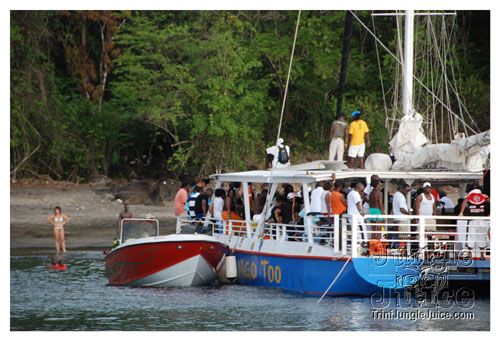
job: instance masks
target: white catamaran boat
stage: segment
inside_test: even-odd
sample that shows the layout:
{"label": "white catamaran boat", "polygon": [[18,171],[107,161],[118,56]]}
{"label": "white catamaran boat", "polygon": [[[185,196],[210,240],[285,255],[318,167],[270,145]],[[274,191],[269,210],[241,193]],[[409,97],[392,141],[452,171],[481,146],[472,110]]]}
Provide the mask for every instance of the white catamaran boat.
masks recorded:
{"label": "white catamaran boat", "polygon": [[[414,285],[424,276],[429,280],[429,269],[439,265],[445,271],[448,281],[463,281],[489,284],[489,246],[485,251],[486,258],[481,259],[479,247],[469,241],[487,237],[484,233],[478,234],[467,230],[467,226],[473,221],[489,227],[489,217],[439,216],[411,216],[412,223],[390,222],[394,215],[332,216],[332,226],[317,226],[309,214],[309,195],[312,185],[318,182],[331,180],[334,173],[338,180],[348,183],[364,180],[368,182],[373,174],[379,175],[387,190],[391,182],[417,183],[431,180],[435,186],[448,184],[461,185],[464,193],[466,184],[476,182],[482,178],[482,172],[449,172],[429,171],[401,172],[397,171],[379,172],[344,170],[335,171],[312,169],[299,171],[254,171],[212,175],[219,187],[224,183],[242,182],[245,217],[250,217],[248,184],[270,184],[269,198],[273,197],[280,184],[300,184],[306,215],[304,225],[277,224],[266,223],[263,216],[258,222],[250,219],[224,221],[222,231],[217,227],[219,223],[205,222],[211,228],[213,236],[229,247],[236,257],[238,269],[237,284],[280,288],[315,295],[369,295],[386,291],[397,291]],[[412,227],[409,231],[395,240],[388,239],[388,233],[381,233],[375,226]],[[177,233],[181,233],[192,222],[179,218]],[[389,201],[386,189],[384,203],[387,211]],[[370,222],[369,218],[383,218],[384,222]],[[425,221],[432,217],[436,222],[431,225]],[[370,245],[370,252],[366,253],[363,245]],[[397,248],[388,248],[389,243],[398,244]],[[332,162],[324,161],[317,164],[327,165]]]}
{"label": "white catamaran boat", "polygon": [[[377,174],[384,184],[384,200],[385,212],[390,212],[389,189],[395,184],[419,185],[430,181],[434,188],[449,184],[461,188],[460,198],[466,197],[466,185],[479,182],[483,178],[481,149],[489,144],[489,132],[467,138],[460,136],[450,144],[431,145],[421,130],[422,118],[413,108],[413,20],[415,13],[411,10],[406,12],[405,36],[405,61],[403,65],[403,117],[399,122],[399,132],[391,140],[391,150],[397,161],[392,165],[389,156],[385,154],[385,160],[389,159],[389,167],[366,170],[351,170],[335,161],[320,161],[278,169],[212,175],[219,189],[226,183],[241,183],[244,208],[244,220],[227,220],[219,223],[206,218],[205,223],[215,238],[228,245],[236,257],[238,270],[237,284],[272,287],[315,295],[368,295],[407,290],[428,279],[435,280],[446,278],[449,284],[459,282],[475,283],[482,287],[489,287],[490,271],[489,244],[489,216],[468,217],[449,215],[429,216],[411,215],[409,222],[398,222],[393,215],[337,215],[330,217],[332,224],[319,226],[311,215],[309,194],[318,182],[332,180],[333,176],[347,185],[359,182],[369,183],[372,175]],[[294,184],[301,189],[305,213],[303,225],[267,223],[265,218],[271,207],[274,196],[280,184]],[[256,221],[252,220],[248,188],[249,183],[270,185],[264,211]],[[192,222],[179,218],[176,233],[181,234]],[[395,240],[388,230],[399,230]],[[407,205],[412,208],[411,197],[407,195]],[[383,221],[369,219],[382,217]],[[300,16],[299,12],[295,37]]]}

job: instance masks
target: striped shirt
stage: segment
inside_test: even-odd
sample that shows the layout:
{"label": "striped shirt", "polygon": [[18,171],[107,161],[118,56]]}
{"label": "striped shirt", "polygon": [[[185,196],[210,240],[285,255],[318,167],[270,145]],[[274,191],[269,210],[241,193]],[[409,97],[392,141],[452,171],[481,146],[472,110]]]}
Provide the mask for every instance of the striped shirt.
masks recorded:
{"label": "striped shirt", "polygon": [[188,212],[190,218],[193,219],[194,219],[196,215],[195,212],[195,205],[197,197],[201,194],[199,193],[195,193],[189,197],[187,202],[188,202],[189,211]]}

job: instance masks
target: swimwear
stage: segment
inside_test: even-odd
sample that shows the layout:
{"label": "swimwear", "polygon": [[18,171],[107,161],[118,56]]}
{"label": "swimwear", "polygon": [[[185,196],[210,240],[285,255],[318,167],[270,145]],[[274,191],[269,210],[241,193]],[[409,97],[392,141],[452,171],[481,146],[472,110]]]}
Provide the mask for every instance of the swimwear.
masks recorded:
{"label": "swimwear", "polygon": [[[378,208],[370,208],[368,214],[371,215],[381,215],[382,213],[380,209]],[[381,218],[367,218],[367,221],[383,221],[383,219]]]}
{"label": "swimwear", "polygon": [[[60,223],[62,224],[64,222],[64,218],[62,216],[60,217],[54,217],[54,223]],[[63,229],[63,225],[59,226],[55,226],[53,227],[57,230],[61,230]]]}

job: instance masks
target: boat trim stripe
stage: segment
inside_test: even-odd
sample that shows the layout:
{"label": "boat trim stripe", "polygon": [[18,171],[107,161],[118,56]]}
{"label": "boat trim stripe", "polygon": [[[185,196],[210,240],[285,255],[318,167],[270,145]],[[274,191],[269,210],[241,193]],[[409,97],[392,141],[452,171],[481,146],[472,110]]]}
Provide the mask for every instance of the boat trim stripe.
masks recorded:
{"label": "boat trim stripe", "polygon": [[227,245],[223,243],[218,241],[202,240],[183,240],[171,241],[153,240],[155,241],[140,243],[132,244],[121,247],[117,247],[117,248],[111,250],[111,251],[106,257],[110,256],[114,252],[119,250],[123,250],[127,248],[132,247],[143,245],[159,243],[210,243],[222,245],[222,246],[227,247]]}
{"label": "boat trim stripe", "polygon": [[234,248],[233,251],[236,252],[247,254],[265,256],[279,257],[288,258],[314,259],[319,260],[342,260],[346,261],[350,258],[348,257],[336,257],[314,256],[307,256],[297,255],[279,254],[269,253],[263,252],[251,251],[239,249]]}

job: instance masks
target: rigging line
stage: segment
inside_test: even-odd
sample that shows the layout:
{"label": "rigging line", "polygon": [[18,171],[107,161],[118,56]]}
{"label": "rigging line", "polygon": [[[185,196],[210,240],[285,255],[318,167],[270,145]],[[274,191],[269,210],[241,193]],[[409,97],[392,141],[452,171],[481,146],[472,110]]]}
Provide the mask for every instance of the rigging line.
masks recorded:
{"label": "rigging line", "polygon": [[[431,30],[434,43],[436,47],[437,57],[444,81],[443,89],[446,93],[446,97],[448,105],[450,104],[449,94],[448,90],[448,86],[451,85],[447,76],[446,71],[446,49],[447,51],[446,42],[446,37],[444,23],[444,16],[442,22],[440,35],[441,49],[439,49],[439,44],[436,35],[434,27],[429,17],[429,22]],[[450,133],[450,140],[456,132],[456,128],[454,123],[452,119],[448,118],[448,126]],[[439,52],[440,50],[444,51],[442,57]],[[453,131],[453,134],[450,132]]]}
{"label": "rigging line", "polygon": [[[445,108],[447,109],[449,113],[457,117],[460,117],[456,114],[433,93],[432,92],[424,83],[414,75],[413,74],[413,78],[432,96]],[[351,11],[353,15],[358,21],[374,38],[377,42],[379,42],[384,49],[400,64],[403,65],[403,63],[384,45],[359,18]],[[461,122],[472,131],[476,134],[478,133],[471,127],[466,123],[460,119]]]}
{"label": "rigging line", "polygon": [[287,79],[284,96],[282,106],[280,120],[278,132],[276,143],[277,146],[280,136],[282,122],[284,110],[287,96],[290,77],[291,70],[292,66],[294,53],[299,25],[300,20],[301,10],[299,10],[297,20],[294,38],[290,60],[288,72]]}
{"label": "rigging line", "polygon": [[[286,101],[288,90],[289,83],[291,70],[293,61],[294,52],[296,44],[296,40],[298,33],[299,24],[300,20],[301,10],[299,10],[297,20],[294,38],[290,60],[287,78],[283,100],[282,108],[281,112],[277,138],[276,143],[278,147],[280,135],[283,116]],[[274,168],[275,170],[274,159],[271,163],[271,173],[269,178],[270,182],[269,190],[266,198],[266,202],[263,209],[262,214],[261,220],[257,228],[259,229],[259,238],[262,233],[263,236],[263,223],[267,214],[267,212],[271,204],[272,199],[274,196],[276,185],[272,183]],[[276,158],[278,157],[277,152],[274,157]]]}
{"label": "rigging line", "polygon": [[[467,108],[460,98],[460,96],[456,88],[451,82],[448,77],[445,77],[445,78],[447,84],[452,90],[456,97],[459,104],[459,108],[461,116],[463,122],[465,121],[464,116],[462,111],[462,107],[464,109],[473,125],[479,130],[480,130],[477,124],[468,111]],[[452,70],[453,79],[456,85],[456,82],[454,74],[454,70],[452,67],[451,71]],[[466,129],[464,129],[464,130],[467,136],[468,135]],[[433,35],[435,41],[437,41],[437,38]],[[451,35],[449,39],[451,42]],[[433,28],[432,31],[434,35],[434,33]],[[431,22],[431,26],[432,28],[432,24]],[[453,29],[454,25],[452,28]],[[451,60],[450,63],[452,62]]]}
{"label": "rigging line", "polygon": [[[378,45],[375,43],[376,53],[377,57],[377,61],[379,70],[379,74],[382,91],[384,106],[385,113],[386,117],[388,116],[388,112],[387,107],[385,93],[383,81],[381,66],[380,61],[379,53],[378,49]],[[374,18],[372,15],[372,23],[374,32],[376,31],[375,26]],[[388,128],[387,119],[386,121],[386,128]]]}

